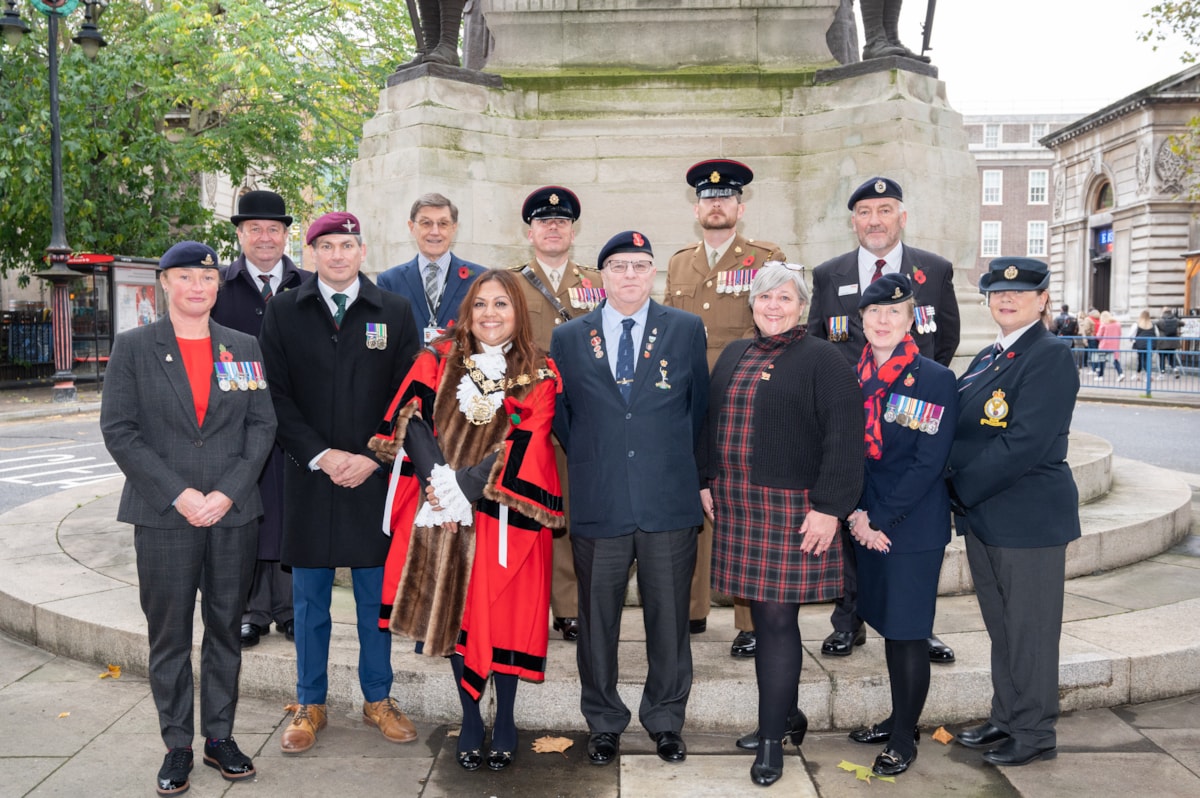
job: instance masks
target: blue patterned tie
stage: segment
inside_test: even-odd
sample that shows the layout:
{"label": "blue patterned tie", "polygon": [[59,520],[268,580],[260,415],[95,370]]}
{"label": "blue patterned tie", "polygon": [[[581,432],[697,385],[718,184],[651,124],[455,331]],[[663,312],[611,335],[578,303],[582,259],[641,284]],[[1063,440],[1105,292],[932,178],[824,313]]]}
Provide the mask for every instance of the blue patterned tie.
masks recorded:
{"label": "blue patterned tie", "polygon": [[631,332],[635,322],[633,318],[626,318],[621,321],[623,330],[618,347],[616,373],[616,378],[618,386],[627,404],[631,393],[634,372],[633,341]]}
{"label": "blue patterned tie", "polygon": [[1003,350],[998,342],[989,353],[982,358],[974,371],[964,376],[959,383],[958,390],[960,393],[964,391],[985,371],[990,367],[994,360]]}

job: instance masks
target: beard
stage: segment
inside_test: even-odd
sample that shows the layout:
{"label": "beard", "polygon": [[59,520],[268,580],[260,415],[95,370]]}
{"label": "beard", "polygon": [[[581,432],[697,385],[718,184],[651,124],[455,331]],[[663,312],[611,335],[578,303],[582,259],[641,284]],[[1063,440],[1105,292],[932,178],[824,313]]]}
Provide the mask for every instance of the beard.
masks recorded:
{"label": "beard", "polygon": [[709,230],[725,230],[734,228],[737,222],[736,217],[723,214],[708,214],[700,217],[698,221],[702,229]]}

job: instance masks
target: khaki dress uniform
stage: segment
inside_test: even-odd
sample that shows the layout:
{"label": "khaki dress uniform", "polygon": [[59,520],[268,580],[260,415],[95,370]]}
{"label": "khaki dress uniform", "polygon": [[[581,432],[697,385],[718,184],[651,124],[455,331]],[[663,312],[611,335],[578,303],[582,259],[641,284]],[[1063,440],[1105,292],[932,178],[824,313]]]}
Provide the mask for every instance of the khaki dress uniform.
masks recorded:
{"label": "khaki dress uniform", "polygon": [[[755,272],[769,261],[786,261],[786,256],[776,244],[747,238],[738,233],[715,267],[710,267],[704,241],[679,250],[671,257],[668,267],[664,304],[696,314],[705,322],[707,337],[707,356],[710,370],[728,343],[752,335],[754,326],[749,300],[749,280],[735,280],[737,271]],[[712,524],[706,517],[697,545],[697,561],[691,588],[690,620],[699,620],[708,617],[711,603],[710,577],[712,546]],[[747,604],[735,603],[735,624],[739,630],[749,631],[753,629]]]}
{"label": "khaki dress uniform", "polygon": [[[554,530],[551,606],[555,618],[578,618],[578,596],[568,527]],[[588,313],[596,307],[603,296],[602,280],[599,272],[570,260],[565,265],[555,297],[572,318]],[[528,265],[547,289],[553,290],[550,279],[535,259],[528,263],[512,267],[518,274],[528,307],[534,340],[537,345],[548,351],[553,330],[565,321],[541,292],[519,271]],[[565,453],[557,439],[553,439],[564,504],[564,517],[569,519],[569,492],[567,486],[567,466]],[[577,289],[592,288],[586,298]],[[586,279],[591,286],[584,285]]]}

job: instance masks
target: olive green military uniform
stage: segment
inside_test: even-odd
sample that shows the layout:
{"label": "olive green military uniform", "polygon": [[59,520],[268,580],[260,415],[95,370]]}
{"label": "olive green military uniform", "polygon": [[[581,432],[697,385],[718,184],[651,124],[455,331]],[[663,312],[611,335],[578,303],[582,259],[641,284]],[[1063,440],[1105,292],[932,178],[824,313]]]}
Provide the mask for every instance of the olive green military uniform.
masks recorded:
{"label": "olive green military uniform", "polygon": [[[751,335],[754,323],[749,301],[749,279],[736,280],[738,270],[756,271],[769,261],[785,261],[786,257],[776,244],[747,238],[738,233],[714,268],[710,267],[704,241],[680,250],[671,257],[668,267],[664,304],[700,315],[706,326],[709,368],[713,366],[723,349],[731,342]],[[710,577],[712,542],[712,523],[706,519],[697,545],[697,561],[691,588],[690,620],[699,620],[707,617],[711,603]],[[740,631],[753,630],[747,605],[737,603],[735,607],[735,624]],[[720,286],[740,282],[740,292],[718,292]]]}
{"label": "olive green military uniform", "polygon": [[[568,529],[554,530],[551,604],[553,615],[558,618],[578,618],[578,594]],[[565,321],[541,292],[520,272],[525,265],[529,266],[547,289],[553,291],[550,279],[535,259],[528,263],[513,267],[521,284],[529,311],[534,342],[548,351],[553,330]],[[594,303],[575,308],[571,290],[587,286],[596,289],[597,296],[601,294],[602,279],[599,272],[569,260],[563,270],[555,297],[572,318],[594,310]],[[567,488],[567,465],[564,451],[555,438],[555,449],[564,503],[564,516],[569,518],[569,492]],[[575,304],[583,304],[580,297],[575,296]],[[584,279],[591,285],[585,286]]]}

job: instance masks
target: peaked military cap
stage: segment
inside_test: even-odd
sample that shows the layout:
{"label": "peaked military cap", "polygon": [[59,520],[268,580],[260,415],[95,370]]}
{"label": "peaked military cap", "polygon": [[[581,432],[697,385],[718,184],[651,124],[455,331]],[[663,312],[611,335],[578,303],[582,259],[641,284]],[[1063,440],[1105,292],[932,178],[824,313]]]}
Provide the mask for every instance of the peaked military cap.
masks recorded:
{"label": "peaked military cap", "polygon": [[748,166],[736,161],[725,159],[713,159],[697,163],[688,170],[685,181],[696,190],[697,198],[725,197],[741,194],[743,187],[753,181],[753,172]]}
{"label": "peaked military cap", "polygon": [[558,218],[577,220],[581,214],[581,207],[578,197],[569,189],[559,186],[545,186],[530,193],[522,205],[522,218],[527,225],[535,218],[545,219]]}

